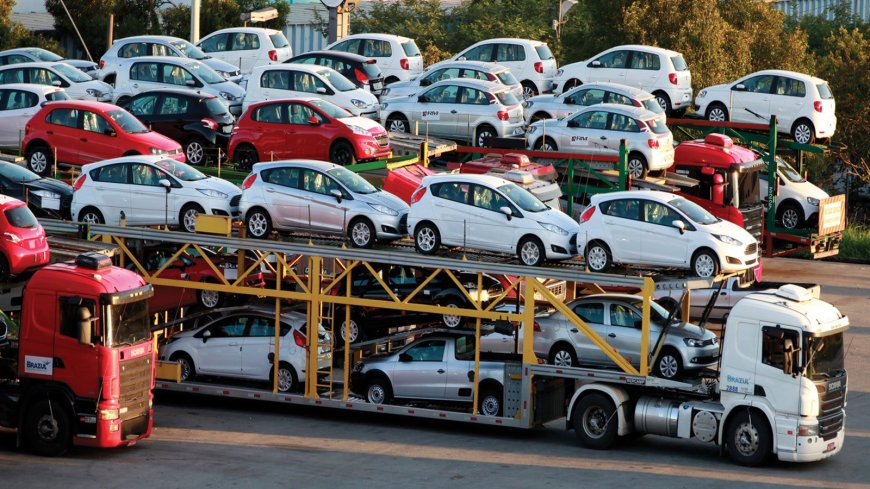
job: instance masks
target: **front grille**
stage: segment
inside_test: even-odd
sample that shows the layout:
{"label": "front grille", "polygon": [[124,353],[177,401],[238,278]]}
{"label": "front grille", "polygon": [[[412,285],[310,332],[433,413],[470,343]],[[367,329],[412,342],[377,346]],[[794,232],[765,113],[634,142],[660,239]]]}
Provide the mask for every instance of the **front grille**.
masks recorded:
{"label": "front grille", "polygon": [[569,240],[569,244],[572,248],[576,248],[577,240],[577,234],[575,234],[571,236]]}
{"label": "front grille", "polygon": [[375,139],[379,146],[384,147],[386,147],[389,143],[389,139],[388,135],[384,134],[380,135],[375,136]]}
{"label": "front grille", "polygon": [[130,420],[139,416],[147,415],[150,389],[152,380],[152,358],[149,354],[142,357],[121,363],[120,380],[120,392],[119,405],[122,411],[121,416],[121,421]]}
{"label": "front grille", "polygon": [[753,206],[742,208],[740,210],[743,217],[745,230],[756,239],[757,242],[761,242],[762,238],[764,214],[764,209],[762,204],[757,204]]}
{"label": "front grille", "polygon": [[757,242],[755,242],[748,245],[747,246],[745,250],[745,254],[748,255],[752,256],[753,255],[757,255],[757,250],[758,246]]}
{"label": "front grille", "polygon": [[408,214],[404,214],[400,217],[399,226],[399,232],[403,234],[407,234],[408,230],[407,228]]}
{"label": "front grille", "polygon": [[241,197],[241,193],[240,195],[233,196],[230,200],[230,205],[231,207],[235,207],[239,206]]}
{"label": "front grille", "polygon": [[832,389],[820,394],[820,414],[818,419],[819,423],[819,435],[826,441],[830,439],[835,438],[839,430],[842,429],[844,420],[844,410],[846,394],[846,375],[839,378],[832,379],[822,385],[826,390],[833,383],[839,382],[840,386],[836,389]]}

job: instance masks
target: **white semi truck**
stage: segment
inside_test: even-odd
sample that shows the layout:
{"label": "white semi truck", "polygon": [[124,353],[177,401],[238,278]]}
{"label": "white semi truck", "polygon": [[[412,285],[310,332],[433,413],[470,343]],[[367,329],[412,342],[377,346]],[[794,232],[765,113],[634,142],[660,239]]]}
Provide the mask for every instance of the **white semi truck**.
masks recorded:
{"label": "white semi truck", "polygon": [[839,452],[843,447],[847,380],[844,359],[844,334],[850,322],[833,306],[816,298],[804,288],[787,284],[776,290],[751,294],[736,304],[728,318],[723,335],[721,363],[717,376],[697,385],[695,389],[649,385],[630,377],[585,383],[575,391],[568,407],[567,426],[574,429],[583,446],[600,449],[610,448],[620,437],[645,433],[717,443],[735,463],[753,466],[763,464],[773,453],[782,461],[808,462],[827,458]]}

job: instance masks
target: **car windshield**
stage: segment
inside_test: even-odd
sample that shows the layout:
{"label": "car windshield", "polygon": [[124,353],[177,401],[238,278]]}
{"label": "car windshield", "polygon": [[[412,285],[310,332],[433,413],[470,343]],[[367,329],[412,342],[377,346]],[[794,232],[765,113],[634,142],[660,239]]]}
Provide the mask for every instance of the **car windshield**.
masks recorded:
{"label": "car windshield", "polygon": [[536,52],[541,60],[547,60],[554,59],[554,56],[549,48],[546,44],[542,44],[544,45],[539,45],[535,47]]}
{"label": "car windshield", "polygon": [[11,181],[25,183],[35,181],[41,179],[40,176],[25,168],[14,164],[7,164],[0,165],[0,174]]}
{"label": "car windshield", "polygon": [[519,84],[518,80],[514,76],[509,70],[505,70],[495,73],[495,74],[499,81],[505,85],[509,86]]}
{"label": "car windshield", "polygon": [[208,59],[209,57],[201,50],[191,43],[182,39],[180,39],[175,41],[171,41],[170,44],[180,51],[186,56],[195,60]]}
{"label": "car windshield", "polygon": [[833,99],[834,97],[827,83],[822,83],[817,85],[817,87],[819,94],[822,99]]}
{"label": "car windshield", "polygon": [[337,90],[344,92],[357,89],[357,86],[351,82],[345,77],[336,71],[328,68],[327,70],[319,71],[318,74]]}
{"label": "car windshield", "polygon": [[784,175],[789,181],[797,183],[801,183],[806,181],[800,174],[800,173],[783,160],[777,156],[777,163],[778,171]]}
{"label": "car windshield", "polygon": [[658,118],[651,119],[644,121],[654,134],[665,134],[669,132],[669,130],[663,118],[657,117]]}
{"label": "car windshield", "polygon": [[820,380],[836,376],[844,372],[844,334],[842,332],[824,336],[813,336],[807,335],[805,338],[805,350],[807,357],[805,364],[807,365],[807,376],[812,380]]}
{"label": "car windshield", "polygon": [[155,162],[155,165],[175,177],[183,181],[196,181],[208,178],[208,176],[189,165],[170,159],[164,159]]}
{"label": "car windshield", "polygon": [[56,54],[44,49],[32,49],[27,51],[30,55],[36,58],[41,61],[49,62],[53,62],[62,60],[63,58]]}
{"label": "car windshield", "polygon": [[124,109],[118,109],[107,112],[107,113],[120,127],[125,132],[131,134],[150,132],[148,128],[141,123],[138,119]]}
{"label": "car windshield", "polygon": [[682,197],[678,197],[670,201],[669,204],[683,213],[691,220],[699,224],[713,224],[720,221],[720,220],[698,205]]}
{"label": "car windshield", "polygon": [[520,103],[514,94],[507,90],[503,90],[495,93],[496,96],[501,103],[506,106],[511,106],[516,105]]}
{"label": "car windshield", "polygon": [[340,118],[353,117],[353,114],[346,110],[330,102],[320,99],[314,99],[309,101],[309,104],[313,106],[330,117],[335,118]]}
{"label": "car windshield", "polygon": [[682,55],[678,55],[670,57],[676,71],[687,71],[688,67]]}
{"label": "car windshield", "polygon": [[[654,323],[662,324],[666,323],[667,319],[669,316],[669,312],[656,302],[651,300],[650,303],[651,306],[650,311],[650,321]],[[637,299],[629,303],[638,310],[643,311],[643,299]],[[675,319],[680,318],[676,314]]]}
{"label": "car windshield", "polygon": [[523,210],[530,212],[541,212],[546,210],[549,208],[536,197],[526,190],[512,183],[509,183],[497,188],[512,201]]}
{"label": "car windshield", "polygon": [[281,33],[275,33],[269,35],[270,40],[272,41],[273,45],[276,49],[287,47],[289,43],[285,36]]}
{"label": "car windshield", "polygon": [[661,106],[655,98],[651,98],[643,101],[642,100],[642,104],[645,109],[657,114],[665,113]]}
{"label": "car windshield", "polygon": [[327,173],[335,178],[351,191],[358,194],[369,194],[378,192],[378,190],[367,181],[355,173],[341,167],[327,171]]}
{"label": "car windshield", "polygon": [[404,51],[406,55],[410,57],[421,56],[421,54],[414,40],[408,40],[410,41],[403,42],[402,45]]}
{"label": "car windshield", "polygon": [[85,74],[79,70],[65,63],[59,63],[51,66],[53,67],[51,68],[69,80],[75,83],[81,83],[94,80],[93,78]]}
{"label": "car windshield", "polygon": [[217,116],[222,116],[227,114],[228,112],[227,106],[223,103],[216,97],[210,97],[205,100],[205,105],[210,114]]}
{"label": "car windshield", "polygon": [[17,207],[10,208],[4,211],[4,215],[11,226],[17,228],[23,228],[32,229],[39,226],[38,222],[36,218],[26,205],[21,205]]}
{"label": "car windshield", "polygon": [[114,347],[139,343],[150,338],[151,334],[149,326],[148,302],[144,299],[134,302],[106,307],[107,313],[109,337],[107,346]]}
{"label": "car windshield", "polygon": [[216,84],[226,82],[227,80],[218,74],[211,68],[199,62],[192,62],[185,65],[188,70],[207,84]]}

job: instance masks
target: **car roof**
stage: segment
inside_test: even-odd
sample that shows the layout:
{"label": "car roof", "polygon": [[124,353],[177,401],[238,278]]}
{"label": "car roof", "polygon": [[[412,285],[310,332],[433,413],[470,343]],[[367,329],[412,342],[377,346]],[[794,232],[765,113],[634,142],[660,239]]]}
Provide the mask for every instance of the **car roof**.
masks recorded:
{"label": "car roof", "polygon": [[0,89],[11,89],[28,90],[34,92],[41,92],[42,94],[51,93],[59,91],[63,91],[63,88],[50,85],[37,84],[27,83],[13,83],[11,84],[0,85]]}
{"label": "car roof", "polygon": [[473,183],[477,183],[496,188],[511,182],[502,178],[490,175],[472,174],[463,173],[455,174],[441,174],[429,175],[424,177],[422,183],[428,185],[445,181],[452,181]]}
{"label": "car roof", "polygon": [[120,59],[119,64],[123,65],[135,63],[152,62],[157,62],[173,64],[183,66],[197,64],[203,64],[199,61],[191,58],[170,56],[143,56],[131,58]]}
{"label": "car roof", "polygon": [[607,111],[619,113],[633,117],[642,120],[652,119],[661,117],[662,114],[656,114],[643,107],[630,106],[621,104],[607,103],[602,104],[598,104],[585,107],[577,112],[587,112],[595,110],[606,109]]}
{"label": "car roof", "polygon": [[666,203],[681,197],[673,193],[651,190],[630,190],[626,191],[622,191],[596,194],[591,197],[591,203],[595,204],[601,202],[629,198],[640,198],[648,200],[653,200],[659,202]]}
{"label": "car roof", "polygon": [[86,164],[82,166],[82,173],[87,173],[92,169],[101,167],[106,165],[120,163],[155,163],[159,161],[166,160],[170,161],[173,163],[178,163],[177,161],[162,155],[127,155],[129,156],[124,156]]}
{"label": "car roof", "polygon": [[297,97],[292,97],[276,98],[253,103],[248,107],[258,107],[275,103],[298,102],[304,102],[309,103],[315,101],[323,101],[328,102],[318,97],[312,96],[299,96]]}
{"label": "car roof", "polygon": [[270,35],[282,32],[277,30],[267,28],[255,27],[232,27],[230,28],[226,28],[214,31],[205,36],[200,39],[200,43],[204,39],[212,36],[216,34],[229,33],[237,33],[241,32],[250,33],[254,33]]}
{"label": "car roof", "polygon": [[826,81],[815,76],[803,73],[786,70],[774,69],[770,69],[768,70],[763,70],[746,75],[740,78],[745,78],[751,76],[763,75],[786,76],[799,79],[803,81],[820,82],[828,83]]}
{"label": "car roof", "polygon": [[81,109],[86,109],[98,111],[125,110],[116,105],[104,102],[71,99],[69,100],[52,101],[47,103],[42,107],[51,108],[63,107]]}
{"label": "car roof", "polygon": [[316,56],[327,56],[333,58],[343,58],[351,61],[365,63],[370,60],[374,60],[374,58],[360,55],[359,54],[342,51],[330,50],[320,50],[316,51],[310,51],[298,54],[294,56],[283,64],[296,64],[291,61],[297,58]]}
{"label": "car roof", "polygon": [[342,166],[330,162],[306,159],[289,159],[287,160],[281,160],[270,162],[255,163],[252,169],[254,172],[273,168],[286,167],[294,167],[317,170],[325,172]]}
{"label": "car roof", "polygon": [[347,36],[339,40],[334,44],[336,44],[342,41],[350,39],[365,38],[383,40],[395,40],[399,42],[405,42],[413,40],[413,39],[405,37],[392,34],[380,33],[360,33]]}
{"label": "car roof", "polygon": [[198,97],[203,99],[216,98],[216,96],[208,93],[204,93],[199,91],[187,88],[182,88],[167,87],[163,88],[156,88],[144,91],[132,97],[133,98],[137,98],[143,95],[147,94],[164,93],[190,96],[194,97]]}
{"label": "car roof", "polygon": [[467,68],[474,68],[489,72],[508,70],[506,66],[492,62],[472,60],[447,60],[431,66],[426,72],[430,72],[433,70],[442,69],[446,67]]}
{"label": "car roof", "polygon": [[31,68],[51,68],[56,65],[61,64],[67,64],[67,66],[72,66],[68,64],[61,60],[56,61],[52,61],[48,62],[46,61],[30,62],[11,64],[3,66],[0,66],[0,70],[10,69]]}
{"label": "car roof", "polygon": [[19,207],[26,204],[22,201],[18,199],[4,195],[0,194],[0,206],[5,207]]}
{"label": "car roof", "polygon": [[545,45],[547,43],[537,40],[518,38],[493,38],[480,41],[474,44],[475,45],[483,44],[487,43],[504,42],[527,43],[533,46]]}
{"label": "car roof", "polygon": [[473,88],[485,91],[496,92],[508,90],[504,85],[488,81],[469,78],[451,78],[449,79],[441,80],[428,86],[427,90],[437,86],[448,85],[457,85],[470,88]]}
{"label": "car roof", "polygon": [[263,71],[267,69],[278,70],[295,70],[310,73],[318,73],[326,71],[326,70],[335,71],[335,70],[327,66],[313,64],[295,63],[282,63],[278,64],[262,65],[254,67],[252,71]]}
{"label": "car roof", "polygon": [[574,92],[583,89],[598,88],[616,92],[620,92],[634,98],[641,99],[645,99],[654,97],[651,93],[636,87],[633,87],[618,83],[612,82],[589,82],[578,86],[565,93]]}
{"label": "car roof", "polygon": [[131,36],[119,39],[116,39],[113,43],[113,47],[115,44],[124,43],[136,42],[149,41],[162,41],[166,42],[177,41],[185,41],[184,39],[172,36],[158,35],[138,35],[136,36]]}
{"label": "car roof", "polygon": [[668,56],[681,55],[681,53],[665,48],[655,46],[634,44],[627,44],[613,47],[601,52],[601,53],[610,51],[618,49],[630,49],[649,52],[668,55]]}

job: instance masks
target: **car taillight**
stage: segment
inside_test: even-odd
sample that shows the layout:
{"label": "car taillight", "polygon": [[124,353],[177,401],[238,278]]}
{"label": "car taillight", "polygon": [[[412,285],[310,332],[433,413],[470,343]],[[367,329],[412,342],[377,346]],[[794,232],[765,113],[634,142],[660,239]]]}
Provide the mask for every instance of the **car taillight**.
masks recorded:
{"label": "car taillight", "polygon": [[540,324],[536,321],[534,323],[534,332],[542,332]]}
{"label": "car taillight", "polygon": [[425,187],[420,186],[417,190],[415,190],[411,197],[411,204],[413,204],[420,201],[425,194],[426,192],[426,187]]}
{"label": "car taillight", "polygon": [[103,69],[105,64],[104,60],[101,59],[98,64],[99,69]]}
{"label": "car taillight", "polygon": [[638,100],[637,99],[633,99],[632,102],[634,106],[639,107],[643,107],[642,103]]}
{"label": "car taillight", "polygon": [[305,343],[305,339],[304,335],[297,330],[294,330],[293,333],[294,342],[295,342],[297,346],[304,348],[306,346]]}
{"label": "car taillight", "polygon": [[589,206],[588,208],[584,210],[580,217],[580,222],[583,223],[587,222],[593,215],[595,211],[595,206]]}
{"label": "car taillight", "polygon": [[278,61],[278,55],[277,50],[270,50],[268,53],[268,55],[271,61],[275,62]]}
{"label": "car taillight", "polygon": [[252,185],[255,181],[257,177],[257,173],[252,173],[245,179],[242,185],[242,189],[245,190],[251,187]]}
{"label": "car taillight", "polygon": [[16,244],[20,242],[21,242],[21,238],[17,235],[13,233],[9,232],[4,232],[3,234],[5,239],[11,242]]}
{"label": "car taillight", "polygon": [[814,107],[815,111],[820,113],[823,112],[823,103],[820,101],[815,101],[814,103]]}
{"label": "car taillight", "polygon": [[675,73],[669,73],[668,77],[671,84],[676,85],[678,84],[678,75]]}
{"label": "car taillight", "polygon": [[208,118],[205,118],[201,120],[201,122],[205,127],[211,130],[215,131],[219,128],[217,122],[212,119]]}
{"label": "car taillight", "polygon": [[498,119],[504,121],[508,121],[509,119],[509,113],[506,111],[498,111],[497,115]]}
{"label": "car taillight", "polygon": [[76,181],[73,187],[75,192],[76,191],[77,191],[82,187],[86,180],[86,174],[82,174]]}
{"label": "car taillight", "polygon": [[537,73],[543,73],[544,71],[544,69],[543,62],[539,61],[534,63],[534,68]]}
{"label": "car taillight", "polygon": [[370,81],[369,80],[366,74],[362,71],[356,68],[355,67],[354,72],[355,78],[361,83],[367,83]]}
{"label": "car taillight", "polygon": [[487,79],[494,82],[498,80],[497,76],[495,74],[491,73],[486,73]]}
{"label": "car taillight", "polygon": [[406,58],[404,58],[400,60],[400,65],[403,70],[408,70],[410,69],[409,64],[409,60]]}
{"label": "car taillight", "polygon": [[659,140],[655,138],[650,138],[652,139],[648,139],[648,146],[653,149],[655,149],[659,148]]}

